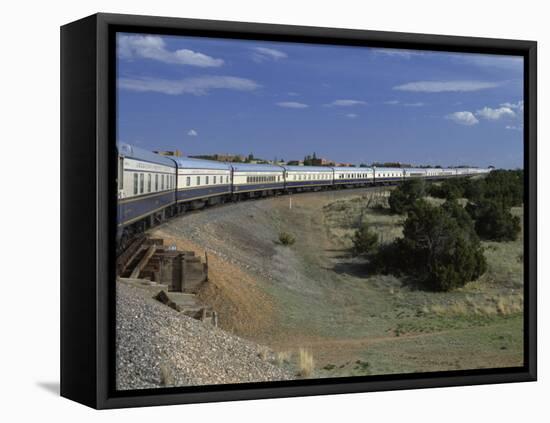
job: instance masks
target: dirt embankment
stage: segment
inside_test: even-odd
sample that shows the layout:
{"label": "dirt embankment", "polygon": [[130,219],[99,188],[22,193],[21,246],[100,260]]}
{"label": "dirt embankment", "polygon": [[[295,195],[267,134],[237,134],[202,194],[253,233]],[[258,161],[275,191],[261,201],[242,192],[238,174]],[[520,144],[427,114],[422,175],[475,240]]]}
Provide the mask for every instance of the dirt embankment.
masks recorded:
{"label": "dirt embankment", "polygon": [[[519,266],[502,269],[498,268],[504,253],[516,257],[522,244],[491,246],[488,275],[494,275],[491,280],[487,277],[453,293],[431,293],[412,290],[393,276],[367,275],[363,261],[349,255],[350,238],[360,222],[367,221],[385,243],[400,235],[403,217],[390,215],[384,207],[383,187],[376,195],[372,189],[333,191],[303,194],[243,202],[191,213],[168,222],[153,231],[152,236],[164,238],[166,243],[201,254],[208,253],[210,281],[199,294],[202,300],[218,311],[220,326],[231,333],[267,345],[276,350],[295,353],[299,348],[307,348],[315,356],[317,376],[343,376],[359,374],[376,374],[520,365],[522,361],[522,318],[515,307],[509,307],[510,312],[502,313],[501,299],[518,289],[516,281],[523,279]],[[284,246],[278,242],[279,232],[289,232],[297,239],[294,245]],[[372,201],[375,195],[381,201]]]}

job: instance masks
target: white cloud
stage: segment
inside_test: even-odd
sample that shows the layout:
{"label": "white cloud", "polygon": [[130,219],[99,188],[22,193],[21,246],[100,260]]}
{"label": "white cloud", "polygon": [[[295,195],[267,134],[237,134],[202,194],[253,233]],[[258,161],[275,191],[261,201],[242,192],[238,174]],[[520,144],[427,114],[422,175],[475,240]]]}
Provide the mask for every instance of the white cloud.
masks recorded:
{"label": "white cloud", "polygon": [[349,113],[345,115],[346,117],[351,118],[353,119],[358,117],[358,115],[354,113]]}
{"label": "white cloud", "polygon": [[485,107],[476,112],[476,116],[484,118],[490,120],[498,120],[504,117],[515,117],[516,115],[512,109],[508,107],[502,107],[493,109],[489,107]]}
{"label": "white cloud", "polygon": [[388,100],[390,101],[385,101],[384,104],[391,105],[396,105],[400,103],[398,100]]}
{"label": "white cloud", "polygon": [[261,47],[256,47],[252,50],[254,50],[253,59],[258,62],[261,62],[267,60],[275,60],[275,61],[289,57],[286,53],[276,49]]}
{"label": "white cloud", "polygon": [[187,134],[189,136],[195,137],[198,136],[198,132],[194,129],[192,129],[188,131]]}
{"label": "white cloud", "polygon": [[327,104],[326,105],[326,106],[347,107],[359,105],[364,105],[368,104],[365,101],[348,99],[339,99]]}
{"label": "white cloud", "polygon": [[190,94],[197,95],[206,95],[210,90],[217,89],[227,89],[241,91],[253,91],[261,86],[254,81],[243,78],[228,76],[203,76],[201,77],[193,77],[176,80],[172,80],[153,78],[119,78],[118,83],[119,88],[139,92],[154,92],[172,95]]}
{"label": "white cloud", "polygon": [[160,61],[165,63],[196,66],[201,67],[219,67],[225,62],[221,59],[217,59],[204,54],[187,49],[181,49],[173,51],[167,50],[164,40],[159,36],[148,35],[144,36],[138,35],[120,35],[117,40],[117,48],[118,56],[123,59],[143,58]]}
{"label": "white cloud", "polygon": [[278,106],[286,108],[301,109],[307,108],[310,107],[306,104],[298,102],[294,102],[290,101],[288,102],[279,102],[275,104],[278,105]]}
{"label": "white cloud", "polygon": [[510,130],[522,131],[523,130],[523,126],[522,124],[520,125],[507,125],[505,128],[505,129]]}
{"label": "white cloud", "polygon": [[463,53],[459,54],[455,54],[449,55],[454,62],[469,64],[485,68],[489,67],[520,72],[523,70],[523,58],[519,56],[493,55],[474,54]]}
{"label": "white cloud", "polygon": [[444,92],[466,92],[475,91],[492,88],[499,86],[499,83],[478,81],[471,81],[465,80],[463,81],[422,81],[412,82],[393,87],[394,90],[404,91],[433,93]]}
{"label": "white cloud", "polygon": [[516,110],[520,112],[523,112],[524,108],[524,102],[525,101],[521,100],[516,103],[505,102],[505,103],[500,104],[501,107],[505,107]]}
{"label": "white cloud", "polygon": [[460,112],[455,112],[447,115],[446,118],[451,120],[455,122],[462,125],[471,126],[479,123],[479,120],[475,117],[473,113],[468,111],[458,111]]}
{"label": "white cloud", "polygon": [[415,50],[398,49],[384,48],[375,48],[377,49],[372,49],[373,53],[386,56],[403,58],[408,59],[412,56],[421,56],[425,54],[423,51]]}
{"label": "white cloud", "polygon": [[425,103],[421,102],[417,102],[413,103],[405,103],[404,106],[411,107],[421,107],[425,105]]}

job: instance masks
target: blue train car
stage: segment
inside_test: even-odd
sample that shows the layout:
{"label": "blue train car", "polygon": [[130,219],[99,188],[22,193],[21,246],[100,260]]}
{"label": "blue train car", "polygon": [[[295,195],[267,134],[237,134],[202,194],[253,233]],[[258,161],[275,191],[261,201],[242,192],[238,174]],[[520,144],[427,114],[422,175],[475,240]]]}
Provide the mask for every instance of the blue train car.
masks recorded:
{"label": "blue train car", "polygon": [[285,189],[301,188],[316,187],[329,186],[333,184],[334,171],[331,167],[311,166],[283,166],[285,173]]}
{"label": "blue train car", "polygon": [[367,167],[333,167],[334,175],[334,185],[341,186],[349,186],[370,184],[374,183],[374,169]]}
{"label": "blue train car", "polygon": [[405,179],[414,178],[420,178],[427,179],[428,177],[428,170],[424,168],[405,168],[401,171],[403,171],[403,175]]}
{"label": "blue train car", "polygon": [[387,183],[392,182],[403,181],[404,177],[404,168],[376,167],[374,170],[374,177],[376,183]]}
{"label": "blue train car", "polygon": [[205,200],[210,203],[223,201],[224,197],[230,195],[232,182],[231,177],[231,165],[221,162],[200,159],[184,158],[174,158],[178,168],[177,175],[177,190],[176,197],[178,204],[202,200]]}
{"label": "blue train car", "polygon": [[117,222],[118,226],[126,226],[140,221],[157,217],[162,219],[167,208],[175,204],[176,169],[176,165],[174,161],[168,158],[128,144],[118,144],[118,199]]}
{"label": "blue train car", "polygon": [[250,193],[256,192],[263,193],[270,191],[284,190],[284,169],[280,166],[265,164],[255,164],[233,163],[231,165],[232,170],[233,190],[233,194]]}

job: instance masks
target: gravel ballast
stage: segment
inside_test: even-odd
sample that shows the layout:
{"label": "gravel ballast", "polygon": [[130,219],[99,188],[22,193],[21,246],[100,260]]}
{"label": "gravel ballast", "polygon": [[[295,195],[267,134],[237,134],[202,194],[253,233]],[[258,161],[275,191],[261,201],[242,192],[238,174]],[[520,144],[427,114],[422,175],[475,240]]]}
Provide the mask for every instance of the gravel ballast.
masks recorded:
{"label": "gravel ballast", "polygon": [[117,283],[117,295],[116,344],[117,388],[121,390],[179,386],[223,384],[287,380],[296,378],[289,370],[275,365],[273,354],[266,348],[184,315],[152,299],[148,291],[121,283]]}

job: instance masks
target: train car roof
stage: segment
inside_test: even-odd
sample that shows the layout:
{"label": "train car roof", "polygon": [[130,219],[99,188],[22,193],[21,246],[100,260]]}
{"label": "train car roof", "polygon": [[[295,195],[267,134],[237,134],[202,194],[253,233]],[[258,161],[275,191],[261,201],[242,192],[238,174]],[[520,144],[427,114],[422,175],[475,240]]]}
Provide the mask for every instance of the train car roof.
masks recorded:
{"label": "train car roof", "polygon": [[261,164],[239,163],[230,163],[230,166],[236,171],[242,171],[244,172],[248,171],[253,172],[259,172],[266,171],[272,172],[277,171],[281,172],[284,170],[281,166],[266,164]]}
{"label": "train car roof", "polygon": [[375,170],[378,171],[388,171],[397,172],[401,172],[407,168],[386,167],[375,167]]}
{"label": "train car roof", "polygon": [[373,170],[373,168],[369,167],[360,167],[340,166],[334,166],[336,167],[331,167],[336,171],[354,171],[363,172],[367,171],[368,172],[372,172]]}
{"label": "train car roof", "polygon": [[178,164],[178,168],[185,169],[198,169],[221,170],[230,170],[230,165],[227,163],[218,161],[201,159],[185,157],[174,157],[173,160]]}
{"label": "train car roof", "polygon": [[283,165],[284,168],[289,171],[293,171],[312,172],[331,172],[332,174],[332,167],[320,166],[301,166],[293,165],[287,166],[289,165]]}
{"label": "train car roof", "polygon": [[432,168],[401,168],[405,171],[422,171],[426,172],[428,170],[434,169]]}
{"label": "train car roof", "polygon": [[172,167],[176,167],[174,160],[165,156],[160,155],[139,147],[125,143],[119,143],[118,146],[118,151],[120,155],[126,157],[130,158],[164,165]]}

